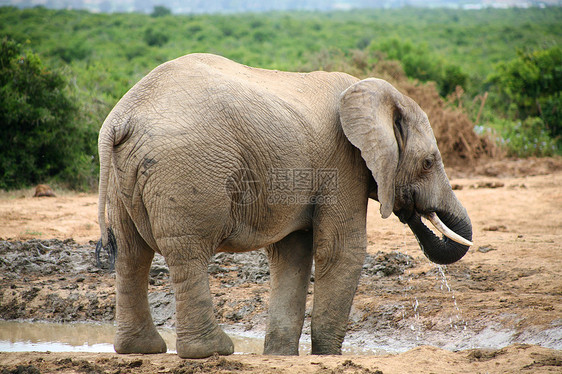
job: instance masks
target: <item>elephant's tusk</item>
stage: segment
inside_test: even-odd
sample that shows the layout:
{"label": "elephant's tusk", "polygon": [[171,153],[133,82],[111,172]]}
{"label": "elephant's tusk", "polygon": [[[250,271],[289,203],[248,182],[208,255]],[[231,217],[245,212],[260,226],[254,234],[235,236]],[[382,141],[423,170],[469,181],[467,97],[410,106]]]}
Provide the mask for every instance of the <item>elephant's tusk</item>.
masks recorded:
{"label": "elephant's tusk", "polygon": [[450,239],[458,243],[469,246],[473,246],[473,242],[466,239],[456,233],[450,229],[440,220],[435,212],[433,212],[423,216],[426,218],[432,223],[437,230]]}

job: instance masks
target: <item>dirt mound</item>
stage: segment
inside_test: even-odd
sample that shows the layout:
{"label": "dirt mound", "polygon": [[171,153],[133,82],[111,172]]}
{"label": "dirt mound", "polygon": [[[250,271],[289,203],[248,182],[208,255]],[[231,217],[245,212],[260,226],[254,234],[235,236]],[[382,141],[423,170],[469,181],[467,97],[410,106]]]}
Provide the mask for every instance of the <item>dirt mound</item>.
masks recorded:
{"label": "dirt mound", "polygon": [[400,275],[404,273],[405,269],[414,268],[414,260],[411,256],[395,251],[387,253],[379,251],[374,255],[367,254],[365,260],[363,267],[363,276],[370,276],[374,275],[381,277],[395,275]]}
{"label": "dirt mound", "polygon": [[521,159],[497,160],[489,160],[488,162],[477,165],[474,169],[474,174],[496,177],[509,177],[513,176],[518,177],[544,175],[550,174],[562,170],[562,157],[550,158],[533,158]]}
{"label": "dirt mound", "polygon": [[437,88],[433,82],[423,84],[403,80],[397,83],[397,87],[415,100],[427,114],[433,129],[444,163],[448,166],[460,166],[475,165],[480,159],[497,158],[503,155],[491,139],[478,135],[474,130],[474,125],[467,115],[459,109],[448,107],[443,99],[439,96]]}

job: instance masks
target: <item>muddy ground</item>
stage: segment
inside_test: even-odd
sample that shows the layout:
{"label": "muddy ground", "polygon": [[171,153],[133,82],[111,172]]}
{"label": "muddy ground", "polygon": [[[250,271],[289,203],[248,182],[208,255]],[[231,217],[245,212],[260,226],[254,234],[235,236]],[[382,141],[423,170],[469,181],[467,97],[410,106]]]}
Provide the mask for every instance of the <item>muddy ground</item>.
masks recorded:
{"label": "muddy ground", "polygon": [[[450,170],[451,182],[470,215],[474,226],[474,245],[460,262],[442,268],[431,264],[422,254],[413,235],[394,217],[382,221],[376,201],[370,205],[368,216],[368,254],[350,318],[345,347],[355,353],[363,349],[388,352],[392,354],[332,357],[318,357],[302,354],[298,357],[284,358],[255,355],[241,355],[203,360],[180,360],[175,355],[123,356],[106,353],[0,353],[0,372],[34,372],[143,373],[229,372],[392,373],[561,372],[562,365],[562,161],[549,159],[491,162],[469,172]],[[114,274],[107,269],[97,267],[93,253],[98,236],[96,195],[55,191],[59,196],[52,198],[33,198],[33,190],[0,194],[0,318],[6,320],[49,321],[66,323],[79,322],[112,322],[114,317]],[[269,292],[267,259],[262,251],[243,254],[217,254],[209,269],[217,319],[229,329],[255,335],[264,333]],[[174,301],[166,263],[156,255],[151,272],[149,296],[156,325],[174,326]],[[310,332],[311,286],[304,332],[305,339]]]}

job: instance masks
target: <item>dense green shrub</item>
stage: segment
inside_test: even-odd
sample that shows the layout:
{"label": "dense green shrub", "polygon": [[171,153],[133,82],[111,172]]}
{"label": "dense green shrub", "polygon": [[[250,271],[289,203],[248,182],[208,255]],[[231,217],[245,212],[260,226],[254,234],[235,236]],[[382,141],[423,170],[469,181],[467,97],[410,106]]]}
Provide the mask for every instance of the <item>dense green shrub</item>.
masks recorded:
{"label": "dense green shrub", "polygon": [[540,101],[541,107],[541,117],[544,121],[546,127],[552,136],[557,139],[560,146],[562,149],[562,92],[559,91],[550,96],[545,98]]}
{"label": "dense green shrub", "polygon": [[[510,117],[522,119],[540,117],[540,122],[550,137],[557,139],[562,149],[562,104],[561,100],[562,90],[562,49],[557,46],[551,48],[529,52],[519,51],[517,58],[497,64],[494,73],[487,79],[496,95],[494,106],[503,107]],[[534,120],[530,120],[536,125],[540,124]]]}
{"label": "dense green shrub", "polygon": [[16,188],[45,181],[57,177],[68,182],[71,187],[80,187],[81,182],[76,179],[78,173],[89,173],[88,167],[92,164],[91,155],[94,150],[86,146],[90,141],[91,134],[87,134],[83,126],[75,121],[77,114],[77,106],[69,97],[65,88],[67,84],[61,75],[48,69],[36,54],[29,51],[24,51],[21,45],[5,37],[1,40],[0,53],[0,122],[1,126],[0,145],[0,189]]}
{"label": "dense green shrub", "polygon": [[158,30],[154,30],[151,26],[145,30],[144,37],[145,42],[150,46],[156,46],[160,47],[167,43],[169,39],[169,37],[164,33]]}
{"label": "dense green shrub", "polygon": [[505,148],[509,156],[527,157],[530,156],[551,156],[560,152],[555,140],[553,140],[547,130],[541,118],[535,117],[529,117],[523,121],[519,120],[514,121],[502,119],[497,119],[490,124],[499,137],[500,145]]}
{"label": "dense green shrub", "polygon": [[92,52],[91,47],[83,40],[77,40],[72,42],[71,42],[64,45],[60,45],[53,49],[52,55],[60,57],[65,63],[70,63],[74,60],[83,60],[90,56]]}

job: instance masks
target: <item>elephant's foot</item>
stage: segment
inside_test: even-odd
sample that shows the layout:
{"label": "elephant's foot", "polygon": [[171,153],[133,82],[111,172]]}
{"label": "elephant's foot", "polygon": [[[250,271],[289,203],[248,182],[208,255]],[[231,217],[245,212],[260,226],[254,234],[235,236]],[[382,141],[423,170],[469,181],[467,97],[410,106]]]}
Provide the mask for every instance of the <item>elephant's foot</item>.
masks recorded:
{"label": "elephant's foot", "polygon": [[[284,355],[286,356],[291,355],[299,355],[299,343],[298,339],[299,335],[298,333],[294,334],[292,337],[288,337],[284,334],[277,330],[275,331],[268,331],[265,338],[264,349],[264,355]],[[295,335],[297,338],[295,342]]]}
{"label": "elephant's foot", "polygon": [[264,355],[270,355],[297,356],[299,355],[298,349],[298,345],[280,345],[266,344],[264,347]]}
{"label": "elephant's foot", "polygon": [[163,353],[167,352],[167,346],[163,339],[153,326],[132,333],[131,332],[123,331],[118,329],[114,342],[114,348],[117,353],[124,354],[134,354],[132,353],[149,354]]}
{"label": "elephant's foot", "polygon": [[225,332],[224,333],[220,327],[217,326],[211,333],[197,337],[189,336],[182,338],[178,335],[176,346],[178,356],[182,358],[203,358],[211,356],[216,353],[220,355],[231,355],[234,351],[234,346],[232,341]]}
{"label": "elephant's foot", "polygon": [[311,354],[316,355],[342,355],[341,348],[341,342],[335,341],[334,340],[328,341],[315,341],[313,338],[312,345]]}
{"label": "elephant's foot", "polygon": [[[327,332],[318,331],[318,327],[312,329],[313,330],[311,338],[312,341],[311,354],[316,355],[341,355],[342,353],[341,349],[344,338],[345,330],[341,329],[339,333],[337,333],[335,328]],[[336,325],[335,323],[332,325]]]}

